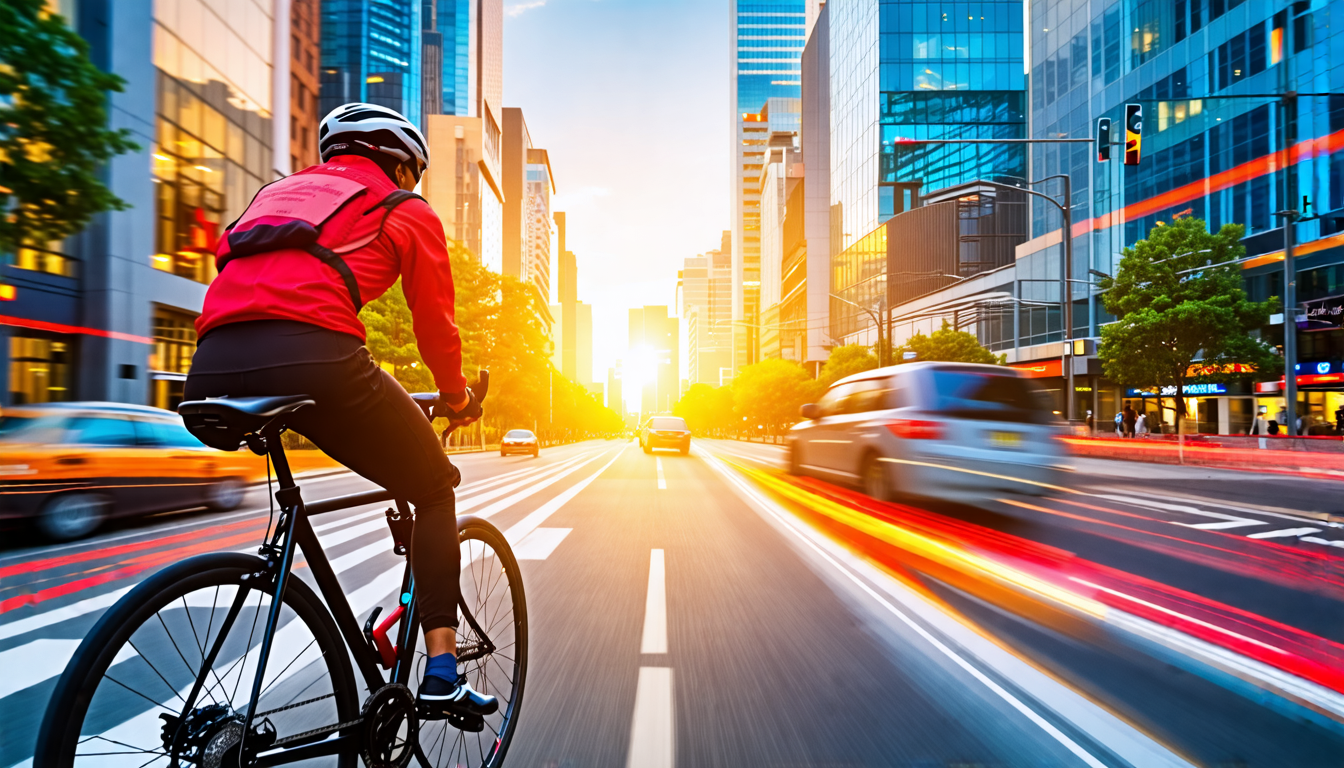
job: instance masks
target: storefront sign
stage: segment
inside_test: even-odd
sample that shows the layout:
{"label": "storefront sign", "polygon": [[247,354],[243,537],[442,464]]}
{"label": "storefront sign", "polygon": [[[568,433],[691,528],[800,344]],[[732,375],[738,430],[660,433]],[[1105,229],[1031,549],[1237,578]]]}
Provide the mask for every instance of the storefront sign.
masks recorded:
{"label": "storefront sign", "polygon": [[1029,378],[1038,378],[1061,377],[1063,373],[1061,360],[1055,359],[1020,363],[1016,363],[1009,365]]}
{"label": "storefront sign", "polygon": [[[1216,383],[1198,383],[1186,385],[1181,388],[1181,395],[1185,397],[1226,395],[1228,391],[1226,384]],[[1126,390],[1126,397],[1175,397],[1178,389],[1172,385],[1161,387],[1160,393],[1150,390],[1145,390],[1137,388],[1130,388]]]}
{"label": "storefront sign", "polygon": [[1340,295],[1316,300],[1303,302],[1305,321],[1299,319],[1298,325],[1299,329],[1310,332],[1336,330],[1344,328],[1344,295]]}

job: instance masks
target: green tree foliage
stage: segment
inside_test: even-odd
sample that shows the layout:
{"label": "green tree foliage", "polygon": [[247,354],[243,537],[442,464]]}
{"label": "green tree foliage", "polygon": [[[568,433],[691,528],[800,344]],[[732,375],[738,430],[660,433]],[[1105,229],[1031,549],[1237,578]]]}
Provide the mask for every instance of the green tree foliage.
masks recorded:
{"label": "green tree foliage", "polygon": [[833,348],[819,373],[819,380],[828,386],[836,381],[853,374],[877,368],[878,362],[870,347],[858,344],[850,344]]}
{"label": "green tree foliage", "polygon": [[436,390],[433,377],[420,354],[413,330],[412,316],[399,279],[384,295],[366,305],[360,312],[360,318],[366,326],[366,345],[374,359],[386,369],[390,366],[392,375],[409,392],[431,392]]}
{"label": "green tree foliage", "polygon": [[820,393],[821,385],[810,377],[805,369],[795,362],[778,359],[767,359],[758,363],[743,367],[732,382],[734,409],[740,418],[744,417],[748,428],[763,427],[769,434],[780,434],[787,426],[799,421],[799,409],[803,404],[814,401]]}
{"label": "green tree foliage", "polygon": [[122,91],[123,79],[98,69],[88,58],[88,45],[57,15],[50,13],[46,0],[5,0],[0,3],[0,213],[0,253],[13,253],[23,246],[61,240],[81,230],[95,213],[128,207],[98,180],[99,167],[116,155],[136,149],[126,129],[107,129],[107,91]]}
{"label": "green tree foliage", "polygon": [[[450,244],[451,265],[454,279],[456,318],[462,339],[463,369],[470,383],[482,368],[490,370],[492,378],[483,424],[496,432],[516,428],[536,429],[544,439],[565,439],[620,431],[620,418],[581,386],[556,373],[550,361],[550,343],[541,315],[544,308],[532,287],[516,278],[499,275],[480,265],[470,251],[456,244]],[[367,328],[369,351],[380,364],[392,366],[395,378],[410,391],[434,391],[435,385],[416,344],[409,308],[399,283],[377,300],[368,304],[360,314]]]}
{"label": "green tree foliage", "polygon": [[931,361],[958,362],[1002,365],[1006,363],[1006,355],[996,355],[982,346],[975,335],[954,329],[948,321],[944,320],[940,329],[927,336],[921,333],[916,334],[907,340],[906,344],[898,348],[893,356],[897,363],[904,361],[905,352],[914,352],[916,361]]}
{"label": "green tree foliage", "polygon": [[[1232,364],[1251,365],[1262,375],[1282,372],[1282,360],[1271,346],[1253,337],[1251,332],[1266,324],[1278,301],[1250,302],[1243,288],[1240,267],[1228,263],[1243,257],[1243,225],[1227,224],[1216,234],[1209,233],[1203,219],[1183,218],[1153,229],[1147,238],[1126,249],[1115,276],[1099,281],[1105,306],[1118,320],[1102,327],[1102,339],[1098,352],[1106,376],[1123,386],[1145,388],[1180,387],[1193,381],[1227,380],[1233,375],[1214,373],[1190,379],[1187,375],[1193,361],[1212,371]],[[1178,418],[1185,416],[1185,399],[1176,397]]]}
{"label": "green tree foliage", "polygon": [[673,414],[686,420],[688,426],[696,436],[721,436],[741,427],[741,417],[735,415],[733,392],[731,386],[714,387],[700,382],[691,386],[678,402],[674,405]]}

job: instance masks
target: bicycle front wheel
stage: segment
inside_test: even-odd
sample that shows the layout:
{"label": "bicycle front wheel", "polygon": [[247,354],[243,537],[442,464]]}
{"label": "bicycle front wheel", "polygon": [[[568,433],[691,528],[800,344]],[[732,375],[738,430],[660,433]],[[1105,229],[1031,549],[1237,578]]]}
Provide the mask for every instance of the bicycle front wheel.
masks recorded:
{"label": "bicycle front wheel", "polygon": [[[460,578],[462,594],[457,633],[457,658],[473,689],[499,699],[499,711],[480,722],[480,730],[463,729],[451,720],[420,720],[418,736],[421,753],[432,768],[497,768],[501,766],[516,729],[521,707],[528,661],[528,623],[522,577],[516,558],[503,535],[493,524],[467,515],[458,521],[462,568]],[[425,655],[421,652],[415,681],[422,679]]]}
{"label": "bicycle front wheel", "polygon": [[[263,585],[264,560],[247,554],[221,553],[191,558],[168,568],[141,583],[111,608],[84,640],[56,686],[38,736],[33,768],[68,768],[76,766],[143,768],[186,765],[238,765],[238,743],[254,680],[273,592]],[[357,690],[349,658],[333,620],[312,589],[292,576],[284,597],[249,741],[252,747],[295,745],[327,738],[337,724],[359,719]],[[348,754],[326,759],[324,764],[355,768],[354,749]],[[199,694],[189,702],[197,680],[202,680]]]}

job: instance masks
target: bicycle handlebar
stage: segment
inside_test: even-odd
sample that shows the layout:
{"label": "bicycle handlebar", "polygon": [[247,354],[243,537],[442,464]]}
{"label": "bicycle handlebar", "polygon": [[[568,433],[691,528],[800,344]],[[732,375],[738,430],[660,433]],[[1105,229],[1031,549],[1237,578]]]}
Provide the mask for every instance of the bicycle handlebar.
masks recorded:
{"label": "bicycle handlebar", "polygon": [[[412,393],[411,396],[421,408],[427,418],[432,418],[431,411],[433,407],[440,404],[440,393],[433,392],[429,393]],[[470,388],[475,395],[478,403],[483,403],[486,398],[489,389],[490,375],[488,370],[481,368],[476,384]]]}

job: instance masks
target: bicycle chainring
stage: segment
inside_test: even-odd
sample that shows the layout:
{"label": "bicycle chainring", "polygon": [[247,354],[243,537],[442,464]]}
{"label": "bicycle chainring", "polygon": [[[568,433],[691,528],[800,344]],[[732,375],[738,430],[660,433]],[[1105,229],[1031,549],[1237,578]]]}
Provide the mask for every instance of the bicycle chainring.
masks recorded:
{"label": "bicycle chainring", "polygon": [[367,768],[405,768],[412,760],[418,740],[418,722],[415,697],[406,686],[394,683],[386,685],[374,692],[365,703],[362,712],[361,758]]}

